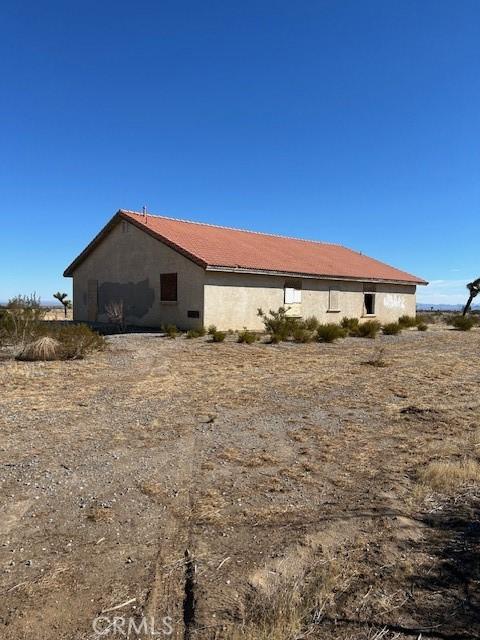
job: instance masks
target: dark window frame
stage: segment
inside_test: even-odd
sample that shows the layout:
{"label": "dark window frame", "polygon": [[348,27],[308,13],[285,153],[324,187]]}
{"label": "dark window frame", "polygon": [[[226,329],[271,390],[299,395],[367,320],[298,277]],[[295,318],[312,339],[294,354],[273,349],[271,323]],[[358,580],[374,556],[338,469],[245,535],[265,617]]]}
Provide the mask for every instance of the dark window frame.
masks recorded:
{"label": "dark window frame", "polygon": [[161,273],[160,276],[160,302],[178,302],[178,273]]}
{"label": "dark window frame", "polygon": [[365,315],[372,316],[376,315],[375,305],[376,307],[376,294],[373,292],[364,292],[364,305]]}

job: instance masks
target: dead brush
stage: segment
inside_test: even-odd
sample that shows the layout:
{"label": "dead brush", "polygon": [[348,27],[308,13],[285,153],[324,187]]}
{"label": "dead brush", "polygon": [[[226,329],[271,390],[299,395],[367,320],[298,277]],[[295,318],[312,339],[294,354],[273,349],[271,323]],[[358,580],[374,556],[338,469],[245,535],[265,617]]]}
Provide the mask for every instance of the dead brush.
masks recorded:
{"label": "dead brush", "polygon": [[383,368],[389,366],[385,358],[386,352],[384,347],[376,347],[373,352],[371,357],[367,360],[362,363],[363,364],[368,365],[379,368]]}
{"label": "dead brush", "polygon": [[251,589],[240,612],[243,622],[241,629],[236,629],[227,637],[231,640],[281,640],[307,637],[321,620],[335,605],[335,593],[343,587],[338,565],[334,558],[326,557],[318,557],[318,550],[305,545],[296,555],[284,557],[270,570],[261,570],[250,578]]}
{"label": "dead brush", "polygon": [[418,475],[420,483],[430,486],[434,490],[440,493],[451,493],[459,490],[467,485],[478,485],[480,482],[480,466],[479,461],[466,457],[460,460],[448,461],[435,461],[430,463],[424,468],[420,470]]}
{"label": "dead brush", "polygon": [[61,358],[61,343],[55,339],[48,336],[44,336],[24,346],[16,357],[17,360],[26,361],[53,361]]}

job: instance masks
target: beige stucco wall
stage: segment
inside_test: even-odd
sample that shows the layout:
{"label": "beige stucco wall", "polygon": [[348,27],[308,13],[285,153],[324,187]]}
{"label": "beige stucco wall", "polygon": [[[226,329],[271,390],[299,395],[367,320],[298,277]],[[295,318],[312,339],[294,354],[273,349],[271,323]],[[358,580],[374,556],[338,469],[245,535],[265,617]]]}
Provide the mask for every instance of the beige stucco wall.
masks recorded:
{"label": "beige stucco wall", "polygon": [[[98,322],[107,322],[107,315],[103,312],[105,302],[124,300],[124,307],[131,309],[126,319],[129,324],[140,326],[153,327],[170,323],[182,328],[191,328],[203,325],[203,284],[205,272],[202,268],[131,224],[123,221],[118,223],[95,249],[85,259],[75,270],[73,280],[73,295],[74,321],[88,321],[87,297],[88,279],[98,280],[99,313],[97,318]],[[178,273],[178,303],[160,301],[160,273]],[[200,319],[192,319],[187,317],[188,310],[199,310]]]}
{"label": "beige stucco wall", "polygon": [[[268,275],[258,275],[212,272],[207,271],[204,296],[204,317],[205,325],[213,324],[222,329],[237,329],[245,326],[251,329],[263,329],[262,319],[257,316],[257,309],[261,308],[266,311],[284,306],[284,295],[285,277]],[[303,317],[315,316],[322,322],[339,322],[344,316],[353,317],[365,317],[363,283],[328,280],[317,280],[302,278],[302,301],[300,305],[291,305],[291,312]],[[376,301],[375,316],[371,316],[383,323],[397,320],[402,315],[415,315],[416,301],[416,287],[411,285],[376,284]],[[339,312],[329,312],[329,287],[339,288]]]}

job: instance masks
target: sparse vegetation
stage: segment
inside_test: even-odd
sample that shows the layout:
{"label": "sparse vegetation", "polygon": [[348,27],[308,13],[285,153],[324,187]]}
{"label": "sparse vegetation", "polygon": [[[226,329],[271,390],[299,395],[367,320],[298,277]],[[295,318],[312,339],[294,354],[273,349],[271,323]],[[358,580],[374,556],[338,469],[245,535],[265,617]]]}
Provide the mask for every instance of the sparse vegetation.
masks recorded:
{"label": "sparse vegetation", "polygon": [[39,328],[47,310],[41,307],[40,298],[34,293],[30,295],[19,295],[10,299],[0,319],[0,342],[3,344],[17,346],[23,346],[32,341],[39,335]]}
{"label": "sparse vegetation", "polygon": [[117,327],[120,332],[125,332],[126,326],[123,301],[112,301],[105,306],[105,312],[107,316],[109,322]]}
{"label": "sparse vegetation", "polygon": [[428,324],[424,322],[419,322],[417,325],[417,330],[423,332],[428,330]]}
{"label": "sparse vegetation", "polygon": [[349,318],[345,316],[341,321],[341,327],[346,330],[348,336],[353,336],[357,335],[358,328],[359,324],[359,318]]}
{"label": "sparse vegetation", "polygon": [[49,336],[44,336],[26,344],[16,356],[17,360],[32,361],[51,361],[60,359],[60,342]]}
{"label": "sparse vegetation", "polygon": [[206,335],[206,331],[204,327],[200,327],[202,328],[195,329],[191,329],[187,331],[186,336],[187,339],[190,339],[202,337]]}
{"label": "sparse vegetation", "polygon": [[381,328],[381,324],[375,320],[369,320],[359,324],[355,334],[358,337],[374,339],[377,335]]}
{"label": "sparse vegetation", "polygon": [[220,343],[224,341],[226,336],[226,332],[216,330],[212,335],[211,333],[212,342],[216,343]]}
{"label": "sparse vegetation", "polygon": [[387,366],[387,363],[385,359],[385,347],[377,347],[373,352],[371,358],[365,361],[365,364],[375,367],[382,368]]}
{"label": "sparse vegetation", "polygon": [[[295,342],[302,343],[308,343],[314,340],[315,336],[315,331],[300,325],[293,330],[293,338]],[[318,323],[317,326],[318,329]]]}
{"label": "sparse vegetation", "polygon": [[104,349],[106,345],[105,338],[83,324],[45,322],[43,319],[45,315],[45,309],[40,306],[40,299],[33,293],[29,296],[18,296],[10,300],[0,320],[0,334],[2,343],[14,348],[19,360],[53,360],[60,359],[65,360],[82,358],[89,353]]}
{"label": "sparse vegetation", "polygon": [[417,320],[414,316],[403,315],[399,318],[398,323],[402,329],[412,328],[416,326],[417,324]]}
{"label": "sparse vegetation", "polygon": [[44,323],[38,330],[37,337],[29,342],[21,346],[17,355],[17,360],[64,360],[81,359],[90,353],[103,350],[106,346],[105,338],[84,324],[62,324]]}
{"label": "sparse vegetation", "polygon": [[51,323],[47,327],[46,323],[43,328],[44,334],[56,340],[61,344],[58,352],[59,358],[67,360],[84,358],[87,354],[106,349],[106,342],[105,337],[92,330],[91,328],[84,324],[56,324]]}
{"label": "sparse vegetation", "polygon": [[212,324],[208,326],[207,331],[208,335],[213,335],[216,333],[217,329],[215,325]]}
{"label": "sparse vegetation", "polygon": [[298,318],[287,316],[288,308],[280,307],[277,311],[271,310],[266,314],[260,309],[258,309],[258,314],[263,320],[266,333],[276,337],[279,340],[284,341],[292,338],[295,331],[297,329],[301,326]]}
{"label": "sparse vegetation", "polygon": [[311,316],[306,318],[303,322],[303,326],[306,330],[311,331],[313,332],[317,330],[320,323],[319,323],[318,319],[314,316]]}
{"label": "sparse vegetation", "polygon": [[391,322],[393,323],[388,323],[382,326],[382,331],[384,335],[396,335],[400,333],[402,328],[400,324],[397,322]]}
{"label": "sparse vegetation", "polygon": [[244,327],[243,331],[239,332],[237,340],[238,343],[252,344],[257,341],[258,338],[256,333],[252,331],[250,331],[245,328]]}
{"label": "sparse vegetation", "polygon": [[433,489],[440,492],[450,492],[458,489],[467,484],[474,484],[478,485],[480,482],[480,465],[476,460],[469,458],[464,458],[460,460],[446,461],[435,461],[430,463],[424,468],[419,471],[419,480]]}
{"label": "sparse vegetation", "polygon": [[472,329],[475,325],[475,320],[470,316],[455,315],[450,319],[449,324],[454,327],[457,331],[468,331]]}
{"label": "sparse vegetation", "polygon": [[179,332],[176,326],[177,325],[169,324],[164,327],[164,331],[168,338],[173,339],[174,339],[178,336]]}
{"label": "sparse vegetation", "polygon": [[320,324],[317,330],[317,340],[321,342],[331,343],[337,340],[345,337],[346,331],[340,325],[331,323],[325,324]]}

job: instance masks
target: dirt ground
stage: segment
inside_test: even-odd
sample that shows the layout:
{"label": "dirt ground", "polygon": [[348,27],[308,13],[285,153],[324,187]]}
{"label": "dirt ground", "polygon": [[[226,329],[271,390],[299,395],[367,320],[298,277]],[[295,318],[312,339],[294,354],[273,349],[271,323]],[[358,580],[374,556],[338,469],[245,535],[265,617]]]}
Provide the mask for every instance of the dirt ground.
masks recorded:
{"label": "dirt ground", "polygon": [[142,634],[187,639],[260,638],[388,639],[408,637],[476,638],[480,636],[479,493],[475,479],[449,491],[435,490],[418,479],[430,461],[479,461],[480,328],[465,333],[439,328],[423,333],[413,330],[372,340],[351,338],[332,344],[237,345],[232,335],[219,345],[205,339],[169,339],[156,334],[130,334],[109,337],[109,350],[81,361],[34,363],[0,359],[0,637],[6,640],[62,640],[125,637],[128,620],[150,621]]}

